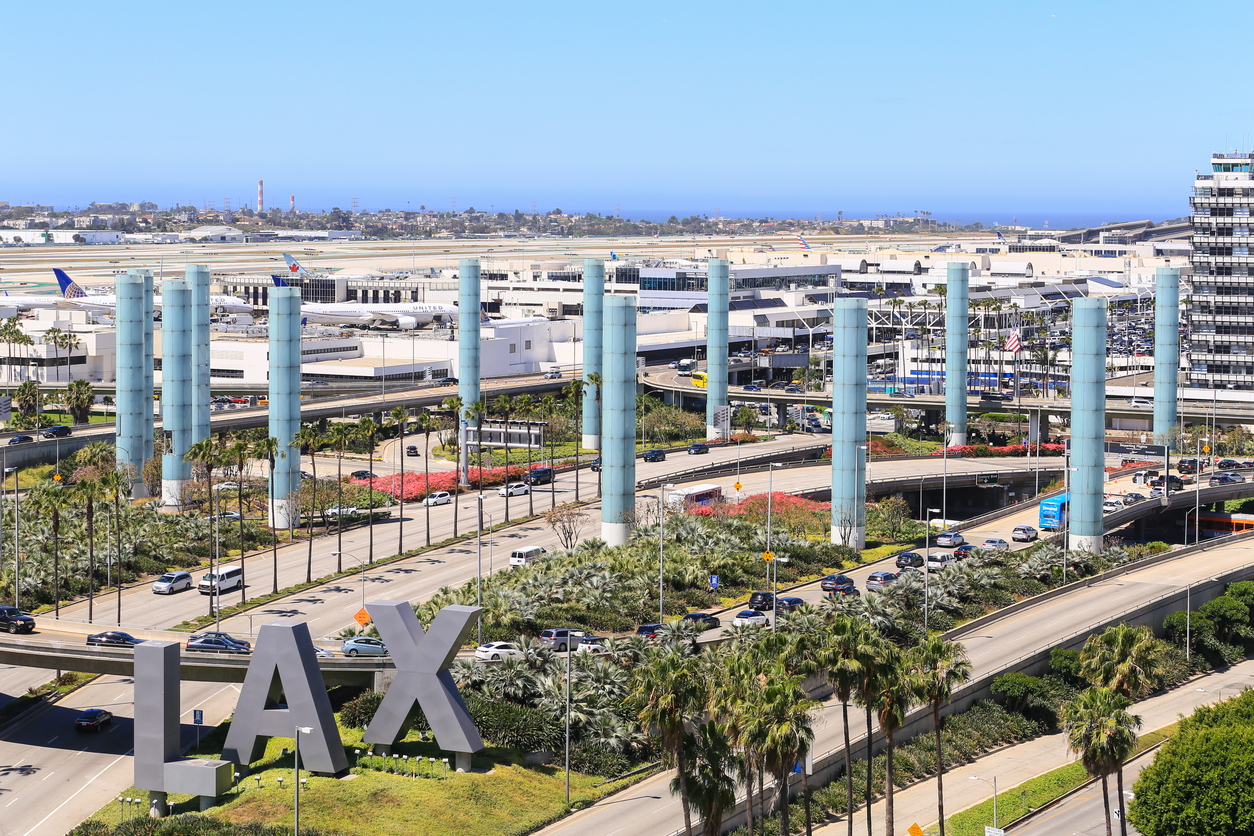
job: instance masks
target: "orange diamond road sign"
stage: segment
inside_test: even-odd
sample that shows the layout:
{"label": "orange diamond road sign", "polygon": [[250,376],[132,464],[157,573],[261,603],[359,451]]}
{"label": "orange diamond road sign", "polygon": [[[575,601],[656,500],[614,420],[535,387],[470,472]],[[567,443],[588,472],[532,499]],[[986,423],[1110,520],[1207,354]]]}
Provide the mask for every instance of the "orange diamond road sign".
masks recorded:
{"label": "orange diamond road sign", "polygon": [[770,550],[766,550],[763,554],[763,559],[768,563],[774,559],[775,555]]}
{"label": "orange diamond road sign", "polygon": [[354,618],[357,623],[363,627],[368,623],[371,619],[366,609],[362,608],[355,614]]}
{"label": "orange diamond road sign", "polygon": [[909,827],[907,832],[912,836],[924,836],[924,832],[916,822]]}
{"label": "orange diamond road sign", "polygon": [[742,488],[741,482],[737,481],[733,486],[736,491],[740,491]]}

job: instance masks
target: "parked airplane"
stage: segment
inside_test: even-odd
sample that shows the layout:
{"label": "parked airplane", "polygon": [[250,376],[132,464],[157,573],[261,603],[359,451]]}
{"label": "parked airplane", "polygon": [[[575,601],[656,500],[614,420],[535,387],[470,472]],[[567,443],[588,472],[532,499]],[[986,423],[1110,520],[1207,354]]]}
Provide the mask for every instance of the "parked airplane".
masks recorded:
{"label": "parked airplane", "polygon": [[[399,329],[410,330],[438,321],[455,322],[458,310],[455,305],[413,302],[379,303],[358,302],[326,303],[302,302],[301,311],[302,319],[315,324],[340,325],[357,325],[369,327],[394,326]],[[283,277],[275,275],[272,279],[276,287],[290,287]],[[307,272],[296,261],[285,255],[297,268],[294,272]]]}
{"label": "parked airplane", "polygon": [[63,297],[47,294],[26,294],[12,295],[6,291],[0,302],[0,307],[13,307],[20,311],[26,311],[38,309],[48,309],[65,308]]}
{"label": "parked airplane", "polygon": [[[116,294],[89,294],[62,270],[58,268],[53,268],[64,299],[73,306],[88,310],[111,312],[116,308]],[[213,309],[233,314],[251,313],[253,306],[244,300],[228,295],[210,294],[210,304]],[[153,307],[159,311],[162,306],[162,297],[158,294],[154,294]]]}

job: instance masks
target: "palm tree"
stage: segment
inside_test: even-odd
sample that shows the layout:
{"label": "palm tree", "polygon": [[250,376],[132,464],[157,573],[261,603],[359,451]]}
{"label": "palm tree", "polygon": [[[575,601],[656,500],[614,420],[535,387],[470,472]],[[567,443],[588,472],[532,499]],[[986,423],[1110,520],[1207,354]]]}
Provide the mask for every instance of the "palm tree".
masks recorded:
{"label": "palm tree", "polygon": [[562,394],[570,404],[576,428],[575,437],[575,501],[578,502],[580,498],[580,472],[582,441],[582,393],[586,382],[579,380],[573,380],[562,389]]}
{"label": "palm tree", "polygon": [[[210,518],[214,520],[214,497],[212,477],[213,471],[219,464],[221,455],[214,445],[212,435],[191,445],[185,455],[185,460],[200,463],[206,470]],[[214,596],[210,595],[209,614],[213,613]]]}
{"label": "palm tree", "polygon": [[1121,624],[1089,637],[1081,653],[1081,672],[1093,685],[1109,688],[1130,699],[1153,687],[1162,676],[1162,664],[1158,657],[1156,639],[1146,626],[1137,627]]}
{"label": "palm tree", "polygon": [[957,642],[947,641],[940,635],[930,635],[908,654],[910,668],[918,675],[918,697],[928,703],[932,709],[936,752],[938,817],[940,824],[940,836],[945,834],[943,779],[945,768],[941,739],[942,728],[941,707],[950,702],[954,688],[970,680],[972,668],[963,645]]}
{"label": "palm tree", "polygon": [[[588,373],[585,384],[593,387],[596,411],[597,443],[597,456],[602,457],[602,427],[601,398],[603,386],[603,376],[598,373]],[[603,468],[598,472],[597,481],[597,497],[600,498],[602,493],[601,473],[603,472]],[[581,411],[582,405],[582,386],[578,402]],[[576,462],[578,467],[579,460],[577,456]]]}
{"label": "palm tree", "polygon": [[876,716],[885,736],[886,769],[885,790],[885,833],[895,833],[894,822],[894,779],[893,774],[894,734],[904,722],[905,716],[919,687],[910,666],[912,660],[898,652],[894,646],[887,645],[888,649],[883,658],[883,664],[873,697]]}
{"label": "palm tree", "polygon": [[404,441],[405,431],[409,416],[405,407],[397,406],[386,415],[384,419],[385,426],[398,426],[398,458],[400,462],[400,479],[398,492],[399,504],[399,515],[398,546],[397,557],[401,556],[404,552],[403,530],[404,516]]}
{"label": "palm tree", "polygon": [[418,428],[424,435],[424,485],[423,489],[426,520],[426,545],[431,546],[430,511],[431,505],[425,501],[425,496],[430,493],[429,484],[430,434],[437,426],[434,417],[425,412],[421,412],[418,419]]}
{"label": "palm tree", "polygon": [[244,482],[247,465],[250,454],[250,446],[245,438],[237,436],[234,443],[224,449],[223,454],[226,461],[233,461],[236,466],[236,478],[240,488],[237,492],[237,499],[241,576],[240,590],[241,594],[241,604],[246,601],[246,583],[244,578],[245,552],[244,504]]}
{"label": "palm tree", "polygon": [[864,664],[875,665],[879,650],[879,637],[863,619],[838,614],[832,619],[829,629],[829,641],[826,659],[828,666],[828,677],[837,699],[841,702],[844,732],[848,835],[852,836],[854,823],[853,778],[851,768],[851,737],[849,727],[849,706],[865,677]]}
{"label": "palm tree", "polygon": [[[534,415],[536,404],[532,396],[527,393],[514,398],[514,411],[519,417],[523,418],[526,424],[527,464],[527,472],[530,472],[532,465],[532,452],[530,426],[530,420]],[[532,491],[528,491],[528,516],[534,516],[534,504]]]}
{"label": "palm tree", "polygon": [[22,334],[19,316],[15,315],[4,320],[3,325],[0,325],[0,341],[7,343],[9,355],[5,378],[6,386],[6,394],[9,394],[13,375],[13,362],[12,349],[14,344]]}
{"label": "palm tree", "polygon": [[700,704],[700,682],[693,659],[676,649],[665,651],[659,649],[653,652],[637,670],[637,677],[631,699],[639,706],[638,717],[643,727],[658,729],[662,737],[662,747],[676,758],[678,783],[687,836],[692,836],[691,814],[687,788],[684,737],[685,724],[696,712]]}
{"label": "palm tree", "polygon": [[47,513],[50,517],[53,540],[53,558],[54,580],[53,590],[54,606],[54,617],[59,619],[59,605],[61,594],[59,579],[60,558],[59,547],[61,524],[61,512],[73,507],[75,499],[71,492],[59,481],[49,481],[41,484],[31,492],[34,506],[38,514]]}
{"label": "palm tree", "polygon": [[90,624],[93,620],[95,559],[94,548],[95,522],[95,504],[106,496],[103,484],[97,479],[87,478],[78,480],[75,486],[76,499],[83,504],[85,511],[85,527],[88,540],[89,562],[88,581],[89,603],[88,620]]}
{"label": "palm tree", "polygon": [[1050,378],[1051,370],[1057,366],[1059,351],[1050,351],[1047,342],[1032,349],[1030,356],[1032,362],[1042,368],[1044,389],[1046,397],[1051,393]]}
{"label": "palm tree", "polygon": [[[452,492],[453,496],[453,536],[455,540],[458,535],[459,504],[458,500],[462,478],[461,460],[462,452],[462,442],[461,423],[464,419],[463,412],[465,408],[465,404],[460,396],[450,396],[442,402],[443,408],[454,413],[454,434],[456,449],[454,458],[457,470],[457,478]],[[428,539],[430,527],[430,514],[428,505]],[[468,457],[467,459],[467,473],[468,471]]]}
{"label": "palm tree", "polygon": [[[554,395],[547,395],[542,398],[540,405],[548,420],[548,432],[550,449],[549,466],[555,467],[554,432],[555,418],[560,404]],[[551,509],[555,507],[555,489],[551,486]],[[576,496],[578,496],[578,469],[576,469]]]}
{"label": "palm tree", "polygon": [[83,424],[88,423],[91,409],[94,403],[94,391],[90,382],[84,379],[77,379],[70,382],[67,386],[65,400],[66,409],[70,412],[72,422],[76,424]]}
{"label": "palm tree", "polygon": [[[507,487],[509,483],[509,424],[511,414],[516,408],[513,398],[508,395],[503,394],[498,396],[492,406],[493,411],[502,415],[505,423],[504,441],[505,453],[505,483]],[[504,507],[504,522],[508,524],[510,520],[509,511],[509,491],[506,489]]]}
{"label": "palm tree", "polygon": [[860,676],[856,684],[855,693],[856,700],[864,706],[866,725],[866,761],[868,765],[865,802],[868,836],[872,834],[871,804],[873,798],[872,771],[868,766],[873,763],[872,752],[872,712],[878,701],[878,696],[882,690],[881,680],[891,675],[891,670],[895,667],[894,657],[897,653],[896,649],[878,634],[871,631],[872,640],[863,649],[861,653]]}
{"label": "palm tree", "polygon": [[778,664],[774,672],[767,675],[758,712],[754,719],[753,726],[765,754],[768,768],[773,772],[779,787],[780,836],[789,836],[788,778],[797,762],[804,757],[813,741],[811,718],[814,703],[807,698],[801,686],[802,676],[789,674]]}
{"label": "palm tree", "polygon": [[26,380],[17,387],[15,398],[21,415],[33,417],[38,414],[42,400],[37,383],[33,380]]}
{"label": "palm tree", "polygon": [[72,332],[64,332],[60,337],[60,343],[59,347],[67,352],[67,380],[73,383],[72,368],[72,352],[81,346],[82,342],[77,335]]}
{"label": "palm tree", "polygon": [[120,628],[122,621],[122,572],[121,529],[121,499],[124,492],[129,494],[130,484],[129,472],[119,469],[115,466],[101,476],[101,482],[107,494],[112,497],[114,508],[114,529],[117,539],[117,546],[116,550],[118,586],[117,593],[117,623]]}
{"label": "palm tree", "polygon": [[1116,773],[1121,833],[1126,836],[1122,767],[1123,761],[1134,751],[1136,744],[1136,730],[1141,724],[1141,718],[1126,712],[1132,703],[1130,699],[1110,688],[1091,687],[1063,706],[1062,719],[1070,750],[1078,754],[1088,774],[1101,778],[1107,836],[1112,835],[1112,820],[1109,799],[1108,777],[1112,772]]}
{"label": "palm tree", "polygon": [[308,448],[311,460],[311,488],[312,492],[309,515],[309,528],[306,584],[312,583],[312,570],[314,529],[314,515],[318,508],[317,503],[317,490],[316,457],[317,447],[322,438],[316,427],[312,425],[303,425],[296,434],[290,446],[296,448],[298,458],[304,449]]}
{"label": "palm tree", "polygon": [[[361,418],[356,427],[356,433],[357,437],[366,441],[369,455],[372,461],[378,427],[371,417]],[[368,564],[373,565],[373,542],[374,478],[373,473],[369,479],[368,498],[369,516],[368,520],[369,544],[368,549],[369,557]]]}
{"label": "palm tree", "polygon": [[[59,328],[54,326],[49,328],[44,332],[43,339],[44,344],[53,348],[53,365],[55,369],[59,365],[56,350],[61,347],[61,338],[64,332]],[[59,381],[59,373],[55,376]]]}
{"label": "palm tree", "polygon": [[343,489],[342,466],[344,449],[354,436],[352,425],[340,422],[330,426],[325,434],[327,438],[335,448],[337,453],[337,542],[336,556],[337,560],[337,574],[342,572],[342,561],[343,505]]}
{"label": "palm tree", "polygon": [[[268,491],[269,495],[269,521],[272,533],[273,575],[273,583],[272,594],[277,594],[278,590],[277,555],[277,513],[275,505],[275,493],[274,482],[277,459],[286,456],[286,451],[281,449],[277,438],[270,436],[255,443],[251,452],[254,457],[266,459],[269,465]],[[242,548],[241,544],[241,567],[243,563]]]}

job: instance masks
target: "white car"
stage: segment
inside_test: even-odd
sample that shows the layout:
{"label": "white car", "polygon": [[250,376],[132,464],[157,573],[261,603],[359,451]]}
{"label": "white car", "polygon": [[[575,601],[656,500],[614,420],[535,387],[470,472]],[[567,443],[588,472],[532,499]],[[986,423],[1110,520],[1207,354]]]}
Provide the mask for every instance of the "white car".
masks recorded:
{"label": "white car", "polygon": [[576,649],[576,653],[588,653],[596,655],[607,653],[608,649],[603,642],[606,640],[596,637],[591,637],[583,639]]}
{"label": "white car", "polygon": [[926,569],[930,572],[943,570],[955,564],[956,560],[951,553],[939,552],[934,552],[928,558],[926,562]]}
{"label": "white car", "polygon": [[214,491],[231,490],[237,491],[241,489],[239,482],[229,481],[214,484],[213,489]]}
{"label": "white car", "polygon": [[498,495],[503,497],[510,496],[524,495],[530,493],[530,486],[525,483],[519,482],[515,482],[501,487],[498,492]]}
{"label": "white car", "polygon": [[1103,508],[1103,513],[1110,513],[1118,511],[1124,507],[1122,502],[1114,499],[1108,499],[1103,502],[1102,510]]}
{"label": "white car", "polygon": [[429,494],[423,501],[426,506],[435,506],[449,504],[453,501],[450,493],[445,491],[440,491]]}
{"label": "white car", "polygon": [[181,590],[193,588],[194,582],[191,574],[185,571],[175,571],[167,573],[153,583],[152,591],[157,594],[172,594]]}
{"label": "white car", "polygon": [[475,656],[476,660],[491,661],[498,661],[509,656],[520,656],[524,653],[515,644],[507,642],[490,642],[475,649]]}
{"label": "white car", "polygon": [[324,513],[326,517],[354,516],[360,512],[356,507],[342,507],[337,505],[326,509]]}
{"label": "white car", "polygon": [[760,626],[766,626],[770,623],[768,617],[762,612],[755,610],[746,610],[738,613],[734,618],[732,622],[733,626],[753,625]]}
{"label": "white car", "polygon": [[994,551],[1009,551],[1010,545],[1006,540],[999,538],[988,538],[981,544],[979,548]]}

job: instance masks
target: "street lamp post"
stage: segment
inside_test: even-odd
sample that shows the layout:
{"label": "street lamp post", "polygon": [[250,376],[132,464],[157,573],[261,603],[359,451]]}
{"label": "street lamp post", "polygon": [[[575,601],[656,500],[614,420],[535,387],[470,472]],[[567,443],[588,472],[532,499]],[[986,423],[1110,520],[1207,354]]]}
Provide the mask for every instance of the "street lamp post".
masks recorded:
{"label": "street lamp post", "polygon": [[294,734],[294,756],[295,778],[293,783],[294,795],[294,832],[295,836],[299,836],[299,801],[301,786],[299,759],[299,738],[301,734],[310,734],[312,731],[312,727],[304,727],[296,726]]}
{"label": "street lamp post", "polygon": [[980,778],[977,776],[969,776],[969,779],[983,782],[990,785],[993,789],[993,826],[996,830],[998,821],[997,810],[997,779],[995,775],[991,783],[988,780]]}
{"label": "street lamp post", "polygon": [[[482,535],[484,515],[482,485],[477,496],[477,530],[476,534],[477,554],[476,596],[478,607],[482,608]],[[481,614],[477,618],[477,636],[478,644],[482,646],[482,619]],[[461,506],[467,510],[473,510],[467,506]]]}
{"label": "street lamp post", "polygon": [[925,605],[924,618],[925,636],[928,631],[928,625],[929,603],[930,598],[929,589],[930,570],[928,566],[930,559],[931,531],[930,522],[932,513],[940,513],[940,509],[926,509],[925,540],[925,564],[924,568],[925,584]]}
{"label": "street lamp post", "polygon": [[350,552],[344,552],[336,551],[331,554],[338,557],[345,555],[349,556],[358,562],[361,567],[362,591],[362,609],[366,608],[366,563],[354,554]]}
{"label": "street lamp post", "polygon": [[664,586],[664,524],[666,507],[664,496],[665,490],[675,488],[674,484],[667,483],[659,486],[659,621],[659,625],[664,624],[664,610],[663,606]]}
{"label": "street lamp post", "polygon": [[[1209,438],[1198,437],[1197,444],[1195,486],[1195,544],[1200,542],[1200,488],[1203,471],[1201,457],[1201,449],[1203,442],[1209,442]],[[1170,489],[1169,476],[1164,472],[1164,495],[1169,497]]]}
{"label": "street lamp post", "polygon": [[[772,534],[773,487],[773,472],[777,467],[781,467],[783,463],[769,462],[768,467],[768,508],[767,531],[767,553],[771,552]],[[772,632],[776,632],[778,616],[778,606],[776,598],[777,586],[777,569],[773,566],[774,558],[768,564],[768,572],[772,577]]]}
{"label": "street lamp post", "polygon": [[1071,499],[1069,495],[1069,474],[1072,472],[1078,472],[1079,468],[1069,466],[1069,455],[1065,459],[1066,465],[1064,469],[1064,494],[1067,498],[1065,514],[1065,527],[1063,549],[1063,584],[1067,584],[1067,556],[1070,549],[1070,509]]}

